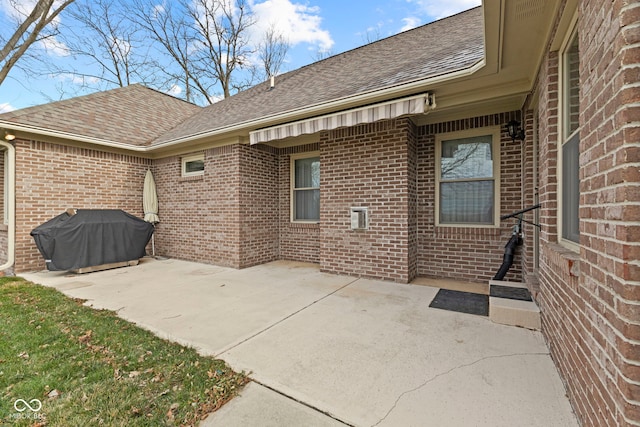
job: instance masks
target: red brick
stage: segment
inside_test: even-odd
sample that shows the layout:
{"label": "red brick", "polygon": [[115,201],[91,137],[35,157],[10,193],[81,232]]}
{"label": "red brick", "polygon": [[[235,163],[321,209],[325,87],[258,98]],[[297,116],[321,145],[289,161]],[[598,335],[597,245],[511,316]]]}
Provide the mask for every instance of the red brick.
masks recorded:
{"label": "red brick", "polygon": [[87,148],[82,148],[44,142],[16,140],[16,186],[16,254],[15,271],[20,272],[44,269],[44,260],[38,251],[29,233],[32,229],[69,208],[86,209],[122,209],[134,215],[142,217],[142,191],[146,170],[151,167],[152,160],[130,155],[105,152]]}

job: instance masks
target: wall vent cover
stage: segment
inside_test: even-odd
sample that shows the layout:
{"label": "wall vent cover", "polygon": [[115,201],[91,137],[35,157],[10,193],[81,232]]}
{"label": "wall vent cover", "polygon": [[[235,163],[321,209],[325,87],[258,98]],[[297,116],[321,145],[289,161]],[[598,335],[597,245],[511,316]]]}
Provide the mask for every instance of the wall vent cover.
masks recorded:
{"label": "wall vent cover", "polygon": [[351,230],[364,230],[368,229],[368,209],[365,207],[350,207]]}

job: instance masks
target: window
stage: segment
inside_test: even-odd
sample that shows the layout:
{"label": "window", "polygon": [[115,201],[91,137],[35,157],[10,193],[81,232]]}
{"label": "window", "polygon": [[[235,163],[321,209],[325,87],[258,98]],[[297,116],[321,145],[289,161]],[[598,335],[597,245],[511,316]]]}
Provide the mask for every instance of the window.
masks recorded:
{"label": "window", "polygon": [[446,135],[440,135],[436,142],[437,157],[436,186],[437,203],[436,216],[437,225],[472,225],[491,226],[497,224],[498,205],[499,143],[499,129],[489,133],[473,135],[469,132]]}
{"label": "window", "polygon": [[199,153],[186,156],[182,158],[182,176],[184,177],[195,176],[204,174],[204,153]]}
{"label": "window", "polygon": [[562,132],[562,146],[559,152],[560,159],[559,164],[561,168],[560,173],[561,184],[559,201],[560,209],[560,222],[561,238],[565,241],[579,243],[579,198],[580,194],[579,187],[579,102],[580,89],[579,78],[579,48],[577,31],[573,31],[562,54],[561,114]]}
{"label": "window", "polygon": [[320,216],[320,159],[317,153],[311,154],[307,153],[300,156],[292,156],[291,161],[291,217],[292,221],[305,222],[319,222]]}

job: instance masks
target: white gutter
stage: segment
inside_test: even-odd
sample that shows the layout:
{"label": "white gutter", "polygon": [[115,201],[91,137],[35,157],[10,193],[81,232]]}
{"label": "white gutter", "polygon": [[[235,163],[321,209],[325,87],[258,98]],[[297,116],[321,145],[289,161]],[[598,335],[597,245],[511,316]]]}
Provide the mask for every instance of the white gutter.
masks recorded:
{"label": "white gutter", "polygon": [[222,135],[226,133],[253,128],[257,129],[272,125],[274,121],[285,123],[292,120],[298,120],[303,116],[314,116],[324,112],[328,109],[338,108],[348,102],[362,104],[370,103],[381,97],[391,96],[401,91],[425,90],[424,85],[434,85],[455,79],[470,76],[485,67],[487,61],[483,58],[471,67],[461,70],[382,89],[309,106],[301,109],[292,110],[219,128],[212,130],[174,139],[149,146],[136,146],[98,138],[89,137],[61,131],[52,130],[35,126],[24,125],[6,121],[0,121],[0,127],[17,131],[31,133],[87,143],[95,145],[143,153],[149,153],[164,148],[205,138]]}
{"label": "white gutter", "polygon": [[15,147],[11,144],[0,140],[0,146],[6,147],[8,158],[5,167],[7,170],[7,186],[8,192],[7,196],[8,220],[8,235],[7,260],[4,264],[0,265],[0,271],[6,270],[14,265],[15,257]]}
{"label": "white gutter", "polygon": [[285,123],[293,119],[298,120],[300,115],[314,116],[328,109],[339,107],[347,102],[364,103],[369,103],[378,98],[393,95],[400,91],[424,90],[424,85],[432,85],[463,77],[469,76],[475,73],[481,69],[486,65],[486,60],[482,59],[472,66],[468,68],[450,73],[444,74],[429,78],[415,81],[401,85],[393,86],[380,90],[376,90],[323,103],[312,105],[304,108],[292,110],[252,120],[213,130],[171,140],[153,145],[150,150],[166,147],[203,138],[214,136],[233,131],[240,130],[250,127],[258,128],[272,125],[274,120]]}
{"label": "white gutter", "polygon": [[113,141],[85,136],[62,131],[53,130],[36,126],[21,124],[17,124],[13,122],[0,120],[0,128],[9,129],[16,131],[30,133],[47,136],[88,143],[95,145],[105,146],[113,148],[118,148],[126,150],[142,152],[149,151],[148,147],[140,147]]}

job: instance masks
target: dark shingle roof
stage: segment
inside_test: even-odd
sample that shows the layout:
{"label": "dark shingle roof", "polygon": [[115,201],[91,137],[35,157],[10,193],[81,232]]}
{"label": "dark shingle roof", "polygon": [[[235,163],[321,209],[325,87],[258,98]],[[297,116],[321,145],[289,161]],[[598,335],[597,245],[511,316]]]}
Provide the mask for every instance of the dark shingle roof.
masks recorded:
{"label": "dark shingle roof", "polygon": [[0,121],[21,124],[93,138],[130,144],[139,146],[147,144],[198,112],[202,108],[138,84],[125,87],[111,90],[0,114]]}
{"label": "dark shingle roof", "polygon": [[469,68],[484,58],[484,28],[482,6],[320,61],[276,77],[276,88],[270,91],[268,81],[205,108],[200,107],[137,84],[126,87],[0,114],[0,121],[137,146],[153,145],[199,135],[267,117],[364,94]]}
{"label": "dark shingle roof", "polygon": [[269,91],[269,82],[265,82],[205,108],[176,127],[158,138],[154,143],[160,143],[199,134],[285,112],[399,85],[468,68],[484,58],[484,33],[482,8],[478,7],[461,13],[326,59],[276,77],[276,89]]}

